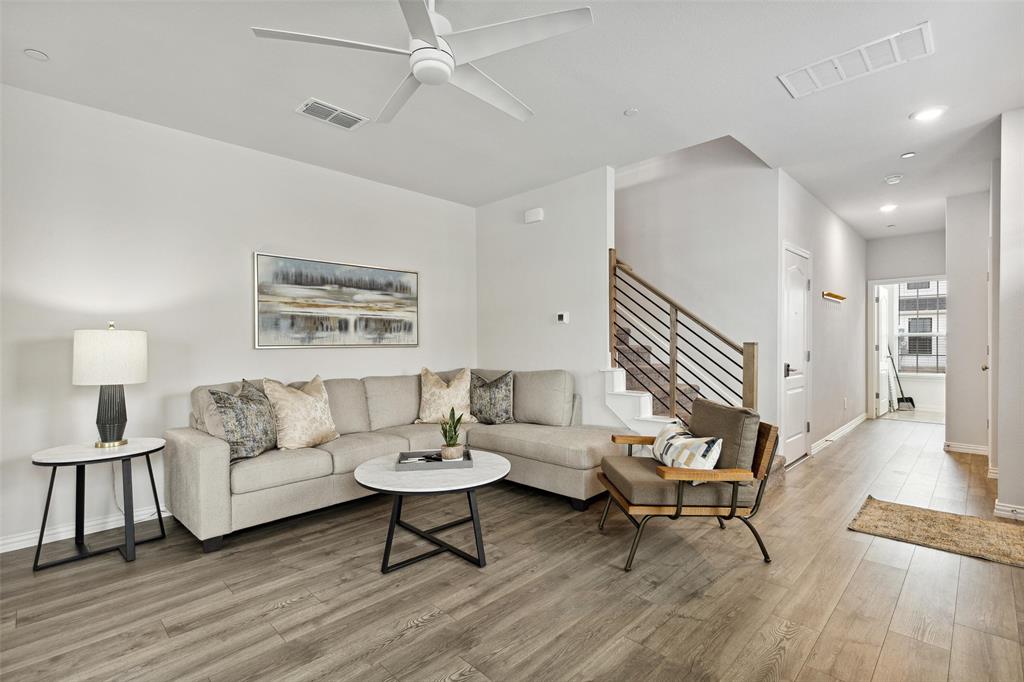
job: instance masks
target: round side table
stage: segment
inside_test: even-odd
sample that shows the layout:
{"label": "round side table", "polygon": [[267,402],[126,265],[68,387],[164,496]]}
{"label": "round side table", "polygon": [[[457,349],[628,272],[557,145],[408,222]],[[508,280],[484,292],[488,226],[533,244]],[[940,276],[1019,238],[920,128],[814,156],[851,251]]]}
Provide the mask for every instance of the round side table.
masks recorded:
{"label": "round side table", "polygon": [[[125,561],[134,561],[136,545],[166,537],[150,455],[163,449],[166,441],[160,438],[131,438],[125,445],[108,448],[97,448],[93,445],[68,445],[52,448],[35,453],[32,457],[32,464],[52,468],[40,531],[33,566],[36,571],[116,550],[120,552]],[[84,536],[85,467],[90,464],[112,462],[121,461],[124,505],[124,543],[92,550],[86,545]],[[55,479],[59,467],[74,466],[76,470],[75,539],[76,553],[71,556],[42,563],[39,561]],[[160,535],[136,541],[135,530],[132,475],[132,459],[145,456],[160,528]]]}

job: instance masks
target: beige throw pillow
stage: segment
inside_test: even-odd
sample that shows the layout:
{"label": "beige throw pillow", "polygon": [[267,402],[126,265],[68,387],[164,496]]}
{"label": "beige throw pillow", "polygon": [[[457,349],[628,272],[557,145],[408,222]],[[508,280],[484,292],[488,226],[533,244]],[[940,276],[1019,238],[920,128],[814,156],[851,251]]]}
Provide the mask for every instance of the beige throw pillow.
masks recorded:
{"label": "beige throw pillow", "polygon": [[469,368],[462,369],[448,382],[427,368],[423,368],[420,375],[421,381],[421,396],[418,423],[439,423],[448,417],[453,408],[456,415],[464,414],[463,421],[468,423],[478,421],[471,415],[470,400],[471,373]]}
{"label": "beige throw pillow", "polygon": [[328,397],[321,378],[317,375],[301,388],[292,388],[274,380],[264,379],[264,388],[273,408],[277,429],[277,446],[282,449],[295,449],[315,446],[333,440],[339,436],[330,412]]}

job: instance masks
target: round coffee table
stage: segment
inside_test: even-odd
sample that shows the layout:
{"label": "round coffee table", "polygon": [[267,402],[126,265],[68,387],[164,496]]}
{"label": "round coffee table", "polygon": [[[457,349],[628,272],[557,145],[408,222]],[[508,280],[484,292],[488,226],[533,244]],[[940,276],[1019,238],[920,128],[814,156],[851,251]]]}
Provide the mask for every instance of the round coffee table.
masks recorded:
{"label": "round coffee table", "polygon": [[[355,480],[367,489],[391,495],[393,499],[392,510],[381,567],[382,574],[393,571],[446,551],[480,567],[486,566],[480,521],[475,492],[477,488],[505,478],[510,470],[510,462],[503,457],[487,451],[472,449],[473,466],[469,468],[408,471],[396,471],[397,454],[387,455],[368,460],[357,467],[354,473]],[[450,494],[466,492],[470,515],[429,529],[420,529],[400,519],[404,496]],[[438,546],[434,550],[394,563],[389,563],[396,525]],[[435,533],[472,521],[477,553],[475,557],[439,538]]]}

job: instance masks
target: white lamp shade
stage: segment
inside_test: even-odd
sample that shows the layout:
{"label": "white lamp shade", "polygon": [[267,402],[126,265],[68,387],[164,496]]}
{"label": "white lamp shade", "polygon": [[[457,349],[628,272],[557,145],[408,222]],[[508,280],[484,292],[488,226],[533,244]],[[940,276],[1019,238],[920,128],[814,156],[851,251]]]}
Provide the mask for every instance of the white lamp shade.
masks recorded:
{"label": "white lamp shade", "polygon": [[148,378],[148,364],[147,335],[145,331],[108,329],[104,330],[75,330],[73,349],[73,385],[111,385],[144,383]]}

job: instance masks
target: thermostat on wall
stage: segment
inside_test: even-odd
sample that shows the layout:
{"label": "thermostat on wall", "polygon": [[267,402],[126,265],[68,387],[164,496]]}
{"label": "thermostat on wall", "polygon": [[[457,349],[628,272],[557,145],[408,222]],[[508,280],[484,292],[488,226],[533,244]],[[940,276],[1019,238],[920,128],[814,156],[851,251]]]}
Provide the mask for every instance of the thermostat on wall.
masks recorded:
{"label": "thermostat on wall", "polygon": [[563,324],[569,324],[569,314],[566,312],[557,312],[556,315],[556,323]]}

